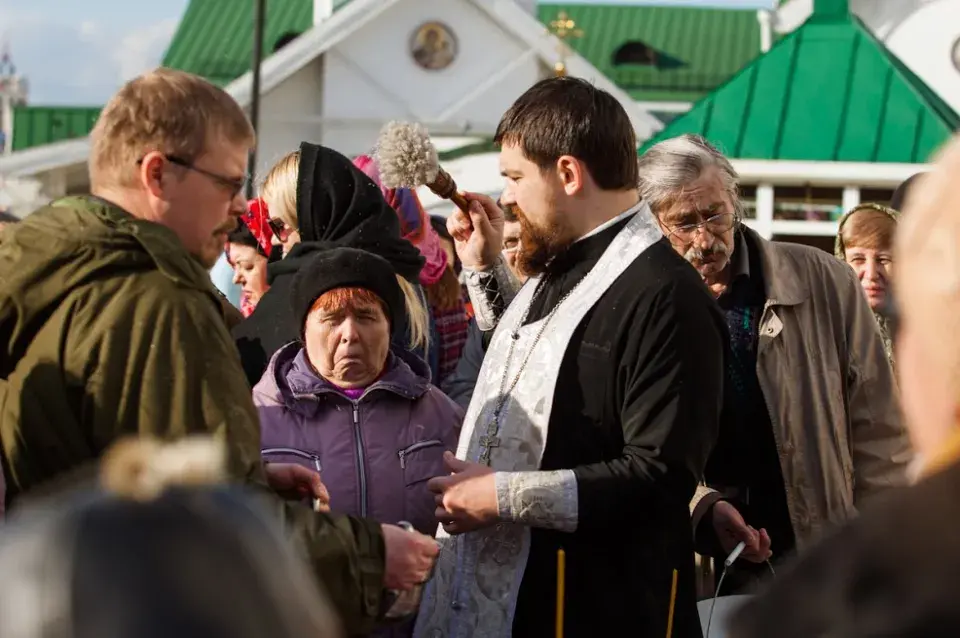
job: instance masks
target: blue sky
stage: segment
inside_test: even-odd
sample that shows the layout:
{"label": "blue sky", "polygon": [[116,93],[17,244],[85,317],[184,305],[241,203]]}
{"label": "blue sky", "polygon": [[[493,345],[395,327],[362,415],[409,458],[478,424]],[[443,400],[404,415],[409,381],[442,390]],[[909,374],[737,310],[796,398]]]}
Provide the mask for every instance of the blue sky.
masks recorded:
{"label": "blue sky", "polygon": [[[157,2],[140,0],[0,0],[0,42],[8,47],[19,71],[30,79],[30,104],[67,104],[71,105],[102,104],[124,81],[158,64],[187,4],[187,0],[164,0]],[[686,6],[771,7],[774,0],[580,0],[584,4],[653,4]],[[254,0],[234,0],[239,3]]]}

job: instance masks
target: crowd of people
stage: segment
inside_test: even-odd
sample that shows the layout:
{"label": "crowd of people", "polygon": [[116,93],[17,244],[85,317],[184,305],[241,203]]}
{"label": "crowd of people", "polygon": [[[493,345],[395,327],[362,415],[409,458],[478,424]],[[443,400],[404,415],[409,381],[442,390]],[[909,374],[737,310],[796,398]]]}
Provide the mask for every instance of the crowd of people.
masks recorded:
{"label": "crowd of people", "polygon": [[[912,180],[891,202],[858,204],[840,220],[835,253],[766,239],[745,224],[736,169],[702,137],[686,135],[660,142],[640,156],[629,116],[613,96],[577,78],[551,78],[531,86],[503,115],[495,135],[505,187],[499,198],[463,192],[467,205],[444,219],[427,215],[413,189],[384,187],[375,153],[352,158],[307,140],[274,164],[248,202],[244,191],[255,134],[243,110],[221,89],[188,73],[159,68],[127,83],[104,108],[91,135],[90,195],[66,197],[0,230],[0,458],[6,521],[0,525],[0,636],[319,636],[516,637],[618,635],[701,638],[700,601],[719,595],[750,594],[728,629],[730,636],[947,636],[960,629],[950,528],[960,454],[956,384],[960,350],[949,327],[960,288],[959,142],[949,147],[934,172]],[[238,309],[213,287],[208,271],[224,254],[243,293]]]}

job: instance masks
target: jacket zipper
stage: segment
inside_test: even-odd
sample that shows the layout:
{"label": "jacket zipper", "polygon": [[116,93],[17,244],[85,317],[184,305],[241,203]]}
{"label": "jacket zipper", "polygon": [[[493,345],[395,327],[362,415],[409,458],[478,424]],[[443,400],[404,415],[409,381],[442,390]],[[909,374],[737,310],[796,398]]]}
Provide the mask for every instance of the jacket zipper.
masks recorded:
{"label": "jacket zipper", "polygon": [[428,447],[442,445],[442,441],[434,438],[433,440],[423,441],[415,443],[402,450],[398,451],[398,455],[400,463],[401,469],[405,469],[405,459],[406,455],[415,451]]}
{"label": "jacket zipper", "polygon": [[272,448],[265,448],[261,450],[261,455],[278,454],[287,454],[314,461],[315,468],[318,473],[321,472],[321,463],[318,455],[305,452],[294,448],[278,447]]}
{"label": "jacket zipper", "polygon": [[367,517],[367,489],[365,463],[365,452],[361,433],[359,415],[359,403],[353,402],[353,416],[354,432],[357,451],[358,470],[360,490],[360,517]]}

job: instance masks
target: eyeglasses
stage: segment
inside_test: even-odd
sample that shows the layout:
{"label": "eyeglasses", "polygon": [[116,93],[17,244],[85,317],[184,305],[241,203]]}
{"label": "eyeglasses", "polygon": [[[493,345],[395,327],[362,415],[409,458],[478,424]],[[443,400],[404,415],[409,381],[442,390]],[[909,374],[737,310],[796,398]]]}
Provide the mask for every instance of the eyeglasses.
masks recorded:
{"label": "eyeglasses", "polygon": [[267,219],[267,223],[274,236],[276,236],[280,242],[285,242],[293,230],[282,220],[278,218],[271,218],[273,217]]}
{"label": "eyeglasses", "polygon": [[733,226],[735,222],[735,215],[732,213],[721,213],[710,217],[703,221],[698,223],[675,226],[670,229],[669,235],[673,236],[682,241],[687,242],[693,241],[700,230],[704,229],[714,235],[720,235],[730,230]]}
{"label": "eyeglasses", "polygon": [[[235,178],[224,176],[212,171],[197,166],[185,159],[176,156],[168,155],[162,156],[170,163],[206,176],[219,186],[231,194],[231,198],[237,197],[244,189],[247,182],[247,178]],[[143,163],[143,158],[137,161],[138,166]]]}

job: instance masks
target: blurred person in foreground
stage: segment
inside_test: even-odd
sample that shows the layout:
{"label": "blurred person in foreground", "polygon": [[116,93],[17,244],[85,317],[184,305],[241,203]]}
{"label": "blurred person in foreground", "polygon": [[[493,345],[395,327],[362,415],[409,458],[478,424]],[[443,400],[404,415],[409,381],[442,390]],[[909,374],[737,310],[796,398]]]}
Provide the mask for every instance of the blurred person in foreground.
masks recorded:
{"label": "blurred person in foreground", "polygon": [[811,638],[840,636],[859,638],[946,638],[960,635],[960,547],[956,532],[960,519],[960,359],[960,258],[960,138],[955,137],[940,155],[932,172],[925,174],[921,188],[910,191],[894,243],[897,271],[894,285],[900,309],[895,343],[903,406],[910,435],[918,455],[912,471],[918,483],[891,495],[864,511],[860,517],[807,554],[799,563],[776,579],[766,594],[748,604],[734,619],[730,636],[741,638]]}
{"label": "blurred person in foreground", "polygon": [[770,573],[764,560],[781,561],[815,541],[823,532],[854,517],[864,502],[880,492],[906,483],[906,467],[913,456],[899,410],[895,382],[876,322],[854,272],[825,251],[798,244],[766,240],[742,222],[738,175],[729,160],[702,137],[685,134],[653,145],[640,159],[640,193],[653,210],[674,249],[695,268],[725,314],[730,340],[726,371],[724,412],[720,433],[704,473],[705,480],[691,506],[699,553],[722,560],[742,541],[748,545],[723,584],[731,591],[745,590]]}
{"label": "blurred person in foreground", "polygon": [[835,255],[853,268],[862,286],[881,333],[887,356],[893,366],[894,358],[889,323],[886,313],[888,308],[894,263],[893,258],[893,243],[899,217],[899,212],[880,204],[864,203],[855,207],[839,220],[835,249]]}
{"label": "blurred person in foreground", "polygon": [[281,533],[274,517],[243,489],[226,484],[226,451],[222,444],[202,436],[166,444],[150,439],[123,440],[108,450],[99,466],[99,480],[61,485],[56,492],[20,509],[0,531],[0,636],[4,638],[211,638],[338,638],[344,635],[332,606]]}
{"label": "blurred person in foreground", "polygon": [[[47,481],[98,458],[116,438],[132,433],[172,439],[192,433],[208,433],[226,442],[229,472],[236,479],[280,491],[323,491],[319,476],[293,464],[261,464],[259,420],[224,318],[225,307],[206,272],[222,254],[227,238],[246,209],[243,190],[254,132],[240,106],[221,89],[194,75],[162,68],[128,82],[104,108],[91,135],[90,173],[92,194],[57,200],[6,231],[0,247],[0,445],[9,507]],[[288,532],[298,541],[330,593],[351,634],[368,630],[379,616],[383,589],[412,587],[427,575],[437,548],[432,539],[371,521],[326,515],[275,500]]]}
{"label": "blurred person in foreground", "polygon": [[428,487],[437,494],[441,550],[435,574],[426,587],[415,636],[512,636],[531,638],[555,635],[558,550],[565,550],[567,579],[562,628],[571,636],[616,636],[629,627],[633,635],[662,636],[701,638],[694,583],[694,554],[688,507],[715,437],[721,409],[725,330],[719,309],[691,267],[672,250],[637,190],[636,140],[629,116],[615,97],[578,78],[543,79],[521,95],[502,117],[495,138],[505,185],[501,203],[516,206],[522,232],[517,263],[532,278],[519,290],[502,257],[504,213],[489,196],[466,192],[470,212],[456,211],[447,222],[465,269],[480,328],[494,332],[463,427],[457,458],[447,460],[451,475],[434,477]]}
{"label": "blurred person in foreground", "polygon": [[[475,320],[471,319],[468,325],[467,338],[455,371],[444,383],[442,387],[445,393],[465,410],[469,407],[492,332],[480,330]],[[519,249],[521,229],[515,211],[516,205],[505,206],[500,203],[504,218],[502,253],[505,264],[521,286],[526,280],[526,276],[518,270],[516,266]]]}

